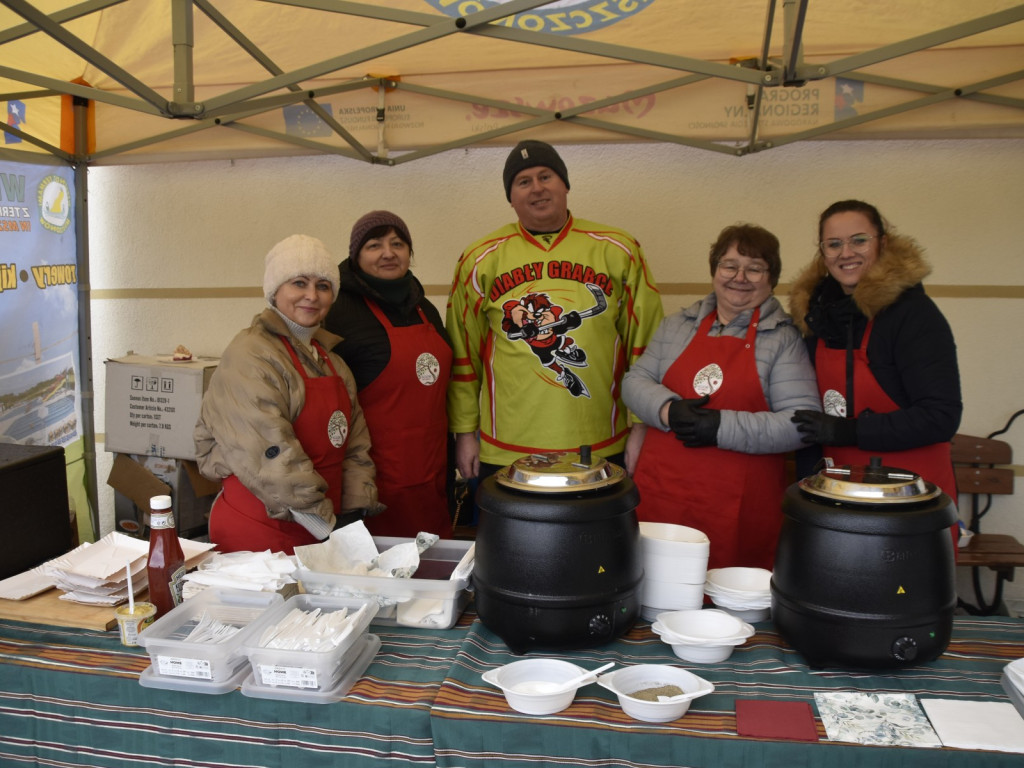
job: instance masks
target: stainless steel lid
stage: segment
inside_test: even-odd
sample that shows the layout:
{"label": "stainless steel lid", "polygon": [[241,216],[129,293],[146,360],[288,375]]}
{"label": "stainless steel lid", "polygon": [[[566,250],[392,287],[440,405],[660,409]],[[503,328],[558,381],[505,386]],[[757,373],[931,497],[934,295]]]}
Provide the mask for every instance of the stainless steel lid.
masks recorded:
{"label": "stainless steel lid", "polygon": [[942,490],[914,473],[903,469],[882,466],[879,459],[873,458],[869,465],[828,466],[800,481],[798,486],[809,494],[831,500],[860,503],[886,504],[903,503],[929,500],[940,495]]}
{"label": "stainless steel lid", "polygon": [[534,454],[520,458],[511,465],[500,470],[495,474],[496,482],[504,486],[533,492],[550,493],[589,491],[614,485],[624,477],[625,473],[622,468],[600,457],[590,457],[588,448],[584,447],[581,451],[542,453]]}

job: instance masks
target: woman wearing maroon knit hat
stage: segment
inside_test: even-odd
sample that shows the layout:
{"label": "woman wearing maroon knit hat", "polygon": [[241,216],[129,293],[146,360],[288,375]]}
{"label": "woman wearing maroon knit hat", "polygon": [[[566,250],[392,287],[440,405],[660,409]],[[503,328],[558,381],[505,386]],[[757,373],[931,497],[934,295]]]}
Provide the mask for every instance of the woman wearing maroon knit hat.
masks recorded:
{"label": "woman wearing maroon knit hat", "polygon": [[373,535],[411,537],[422,531],[450,538],[452,527],[448,498],[453,471],[449,456],[445,397],[452,364],[452,347],[437,309],[425,297],[423,287],[411,271],[412,241],[406,222],[390,211],[376,210],[363,215],[352,228],[348,258],[340,264],[340,294],[324,322],[324,327],[344,338],[333,348],[352,369],[371,438],[379,498],[388,510],[365,522]]}

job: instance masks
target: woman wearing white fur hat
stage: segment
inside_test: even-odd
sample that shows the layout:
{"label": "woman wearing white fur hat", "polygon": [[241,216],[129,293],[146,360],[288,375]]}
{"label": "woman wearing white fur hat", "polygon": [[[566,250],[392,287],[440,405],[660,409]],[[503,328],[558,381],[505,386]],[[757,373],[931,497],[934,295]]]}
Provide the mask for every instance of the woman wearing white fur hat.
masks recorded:
{"label": "woman wearing white fur hat", "polygon": [[263,288],[269,306],[235,337],[224,352],[204,398],[194,434],[200,471],[207,477],[223,480],[223,489],[211,509],[210,538],[220,551],[281,551],[291,554],[294,548],[326,539],[334,528],[380,511],[370,450],[370,438],[357,397],[353,376],[341,358],[329,351],[340,339],[319,327],[338,293],[339,275],[337,263],[320,240],[306,235],[293,235],[275,245],[266,256]]}

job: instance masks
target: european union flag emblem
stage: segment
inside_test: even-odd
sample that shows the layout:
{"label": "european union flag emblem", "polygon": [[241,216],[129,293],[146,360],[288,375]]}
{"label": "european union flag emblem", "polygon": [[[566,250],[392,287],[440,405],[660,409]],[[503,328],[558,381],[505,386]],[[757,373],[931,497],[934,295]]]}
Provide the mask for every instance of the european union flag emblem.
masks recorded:
{"label": "european union flag emblem", "polygon": [[842,78],[835,78],[835,119],[840,120],[858,115],[857,104],[863,103],[864,97],[864,82]]}
{"label": "european union flag emblem", "polygon": [[[7,102],[7,124],[12,127],[20,129],[22,123],[25,122],[25,104],[20,101],[15,100]],[[10,133],[4,132],[4,136],[5,144],[21,143],[23,139]]]}
{"label": "european union flag emblem", "polygon": [[[283,111],[286,133],[292,135],[307,137],[320,137],[332,135],[331,128],[309,107],[305,104],[297,104],[284,107]],[[331,105],[320,105],[331,116]]]}

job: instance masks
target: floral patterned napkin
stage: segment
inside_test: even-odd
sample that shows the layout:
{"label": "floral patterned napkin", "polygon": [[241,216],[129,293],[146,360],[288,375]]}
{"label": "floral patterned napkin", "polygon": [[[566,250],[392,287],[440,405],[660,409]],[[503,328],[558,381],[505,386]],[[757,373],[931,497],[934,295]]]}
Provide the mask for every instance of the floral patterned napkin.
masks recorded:
{"label": "floral patterned napkin", "polygon": [[864,744],[919,747],[941,747],[942,743],[912,694],[892,693],[839,692],[815,692],[815,700],[829,740]]}

